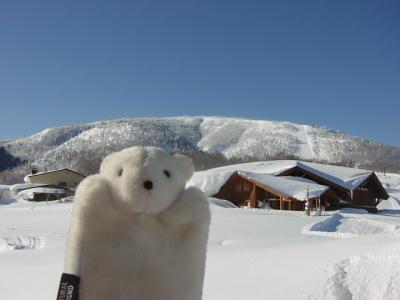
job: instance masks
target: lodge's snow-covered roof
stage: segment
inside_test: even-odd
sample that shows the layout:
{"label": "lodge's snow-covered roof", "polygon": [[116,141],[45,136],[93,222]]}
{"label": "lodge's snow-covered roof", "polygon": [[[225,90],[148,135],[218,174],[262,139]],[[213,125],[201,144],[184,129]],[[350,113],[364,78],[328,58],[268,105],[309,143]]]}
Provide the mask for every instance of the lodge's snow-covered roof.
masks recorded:
{"label": "lodge's snow-covered roof", "polygon": [[188,185],[195,185],[202,190],[208,195],[213,195],[218,192],[220,188],[233,173],[237,171],[257,173],[262,174],[277,175],[285,171],[293,168],[297,166],[316,175],[345,188],[350,190],[354,189],[373,173],[372,171],[359,169],[336,166],[305,162],[293,160],[278,160],[276,161],[255,162],[251,163],[239,164],[226,166],[195,173]]}
{"label": "lodge's snow-covered roof", "polygon": [[191,179],[188,184],[188,185],[197,187],[207,194],[209,196],[216,194],[222,186],[234,172],[239,171],[258,173],[276,175],[283,171],[291,168],[295,166],[295,161],[266,161],[264,162],[257,162],[224,166],[222,167],[211,169],[204,171],[196,172]]}
{"label": "lodge's snow-covered roof", "polygon": [[257,173],[239,171],[238,174],[243,177],[257,183],[262,186],[282,194],[287,197],[292,197],[304,201],[308,198],[313,198],[321,196],[330,187],[326,186],[317,184],[309,180],[303,178],[295,177],[277,177],[273,175]]}
{"label": "lodge's snow-covered roof", "polygon": [[361,169],[351,168],[339,166],[327,165],[315,163],[306,162],[302,162],[298,161],[296,165],[305,170],[312,172],[312,173],[329,181],[337,184],[347,189],[352,190],[354,189],[367,179],[373,172],[373,171]]}

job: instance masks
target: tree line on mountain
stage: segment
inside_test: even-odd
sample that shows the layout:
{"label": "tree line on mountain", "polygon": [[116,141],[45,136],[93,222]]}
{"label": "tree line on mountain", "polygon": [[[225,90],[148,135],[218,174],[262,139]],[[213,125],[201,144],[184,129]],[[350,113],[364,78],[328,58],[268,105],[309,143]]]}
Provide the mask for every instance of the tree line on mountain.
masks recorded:
{"label": "tree line on mountain", "polygon": [[[227,165],[259,161],[276,160],[299,160],[349,167],[353,167],[383,172],[387,172],[400,173],[400,160],[385,160],[384,157],[377,155],[376,158],[363,156],[364,160],[343,159],[333,163],[323,160],[305,160],[283,151],[271,155],[267,154],[260,156],[245,156],[227,158],[222,153],[208,153],[200,150],[188,149],[181,150],[173,148],[172,153],[180,153],[188,156],[192,158],[196,170],[199,171]],[[82,149],[60,154],[55,153],[53,159],[48,159],[40,162],[39,171],[46,171],[63,168],[70,168],[87,176],[98,172],[102,159],[109,153],[120,150],[111,145],[100,150],[98,149]],[[23,178],[31,172],[32,164],[26,160],[11,155],[4,147],[0,147],[0,184],[11,184],[23,182]]]}
{"label": "tree line on mountain", "polygon": [[15,167],[24,163],[25,161],[21,159],[18,157],[16,157],[11,154],[2,146],[0,146],[0,172],[5,171],[3,170],[11,169]]}

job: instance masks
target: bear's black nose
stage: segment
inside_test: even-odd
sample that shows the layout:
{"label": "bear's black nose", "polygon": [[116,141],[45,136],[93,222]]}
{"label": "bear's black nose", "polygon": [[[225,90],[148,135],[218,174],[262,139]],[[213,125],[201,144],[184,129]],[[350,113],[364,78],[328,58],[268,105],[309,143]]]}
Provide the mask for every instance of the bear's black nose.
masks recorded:
{"label": "bear's black nose", "polygon": [[153,184],[152,181],[146,180],[148,181],[145,181],[143,185],[144,185],[144,186],[147,190],[151,190],[153,188]]}

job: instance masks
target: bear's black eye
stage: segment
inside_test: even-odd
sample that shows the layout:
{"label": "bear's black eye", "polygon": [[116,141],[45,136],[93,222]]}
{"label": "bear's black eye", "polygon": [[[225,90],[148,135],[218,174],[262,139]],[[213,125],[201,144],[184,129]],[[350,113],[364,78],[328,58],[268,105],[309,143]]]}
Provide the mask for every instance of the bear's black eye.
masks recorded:
{"label": "bear's black eye", "polygon": [[118,176],[122,176],[123,172],[123,171],[122,167],[118,172]]}
{"label": "bear's black eye", "polygon": [[170,178],[170,176],[171,176],[169,171],[165,170],[163,171],[166,177]]}

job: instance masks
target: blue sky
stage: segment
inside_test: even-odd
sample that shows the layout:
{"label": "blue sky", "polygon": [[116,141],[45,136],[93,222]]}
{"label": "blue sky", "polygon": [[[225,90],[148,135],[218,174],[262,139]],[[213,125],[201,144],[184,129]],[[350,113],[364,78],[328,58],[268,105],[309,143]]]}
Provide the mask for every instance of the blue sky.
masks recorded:
{"label": "blue sky", "polygon": [[316,124],[400,146],[400,2],[396,1],[193,1],[53,1],[0,1],[0,140],[28,135],[49,127],[125,117],[195,115],[217,115],[259,119],[284,120],[307,124]]}

